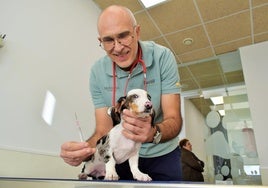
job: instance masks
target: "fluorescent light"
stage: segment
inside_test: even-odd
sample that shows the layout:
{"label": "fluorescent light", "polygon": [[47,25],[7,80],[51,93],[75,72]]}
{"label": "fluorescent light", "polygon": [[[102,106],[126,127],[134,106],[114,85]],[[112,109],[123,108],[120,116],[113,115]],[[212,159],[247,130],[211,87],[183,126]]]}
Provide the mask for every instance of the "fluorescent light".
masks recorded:
{"label": "fluorescent light", "polygon": [[161,3],[167,1],[165,0],[141,0],[141,1],[145,7],[146,8],[148,8]]}
{"label": "fluorescent light", "polygon": [[220,96],[216,97],[210,97],[210,98],[214,105],[223,104],[224,103],[223,100],[223,96]]}
{"label": "fluorescent light", "polygon": [[218,89],[203,90],[203,94],[205,99],[207,99],[211,97],[220,96],[227,96],[227,94],[225,88],[216,88]]}
{"label": "fluorescent light", "polygon": [[225,110],[218,110],[218,112],[219,112],[221,116],[225,116]]}

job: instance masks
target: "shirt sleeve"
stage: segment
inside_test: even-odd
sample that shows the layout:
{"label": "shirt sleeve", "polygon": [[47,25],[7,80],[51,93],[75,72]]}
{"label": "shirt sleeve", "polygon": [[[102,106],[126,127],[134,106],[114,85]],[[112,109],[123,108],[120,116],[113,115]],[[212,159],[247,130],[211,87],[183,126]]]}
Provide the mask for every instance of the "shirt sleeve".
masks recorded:
{"label": "shirt sleeve", "polygon": [[96,66],[93,66],[90,72],[89,86],[92,99],[93,103],[95,107],[96,108],[100,108],[106,106],[105,102],[103,97],[101,97],[103,94],[99,84],[100,80],[98,80],[98,72],[96,68]]}
{"label": "shirt sleeve", "polygon": [[160,64],[162,88],[162,92],[163,94],[172,93],[180,93],[181,90],[179,86],[181,85],[179,84],[180,80],[177,63],[175,57],[172,52],[168,49],[165,49],[165,50],[160,60]]}

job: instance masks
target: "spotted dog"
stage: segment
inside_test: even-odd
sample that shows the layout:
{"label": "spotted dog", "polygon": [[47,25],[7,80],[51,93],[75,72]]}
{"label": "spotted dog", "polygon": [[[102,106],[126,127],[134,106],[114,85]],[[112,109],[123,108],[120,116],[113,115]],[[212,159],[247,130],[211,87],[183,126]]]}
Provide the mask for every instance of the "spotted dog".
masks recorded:
{"label": "spotted dog", "polygon": [[128,160],[131,171],[133,175],[133,178],[139,181],[150,181],[152,180],[150,176],[142,172],[138,169],[138,165],[139,151],[141,144],[129,139],[122,135],[122,131],[123,129],[122,125],[121,114],[124,109],[128,109],[133,112],[140,117],[145,117],[152,116],[152,123],[154,116],[154,111],[153,109],[150,95],[144,90],[140,89],[134,89],[128,92],[127,96],[121,98],[117,101],[117,105],[115,107],[111,107],[108,111],[108,113],[112,118],[114,126],[109,133],[101,138],[97,143],[96,147],[96,151],[86,163],[85,163],[81,173],[78,175],[79,179],[86,179],[90,177],[94,179],[117,180],[120,178],[116,172],[115,165],[122,163]]}

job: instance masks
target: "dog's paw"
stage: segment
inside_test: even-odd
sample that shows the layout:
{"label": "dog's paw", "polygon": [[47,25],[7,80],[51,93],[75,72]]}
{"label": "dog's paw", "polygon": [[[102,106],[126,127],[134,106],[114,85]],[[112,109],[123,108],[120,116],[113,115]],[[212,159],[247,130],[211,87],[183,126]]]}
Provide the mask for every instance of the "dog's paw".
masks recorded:
{"label": "dog's paw", "polygon": [[147,174],[145,174],[141,172],[135,172],[137,173],[133,174],[133,178],[139,181],[152,181],[152,178]]}
{"label": "dog's paw", "polygon": [[117,171],[112,171],[114,172],[106,172],[106,174],[104,180],[119,180],[119,177],[117,173],[115,172]]}
{"label": "dog's paw", "polygon": [[88,177],[86,173],[80,173],[78,176],[79,180],[87,180]]}

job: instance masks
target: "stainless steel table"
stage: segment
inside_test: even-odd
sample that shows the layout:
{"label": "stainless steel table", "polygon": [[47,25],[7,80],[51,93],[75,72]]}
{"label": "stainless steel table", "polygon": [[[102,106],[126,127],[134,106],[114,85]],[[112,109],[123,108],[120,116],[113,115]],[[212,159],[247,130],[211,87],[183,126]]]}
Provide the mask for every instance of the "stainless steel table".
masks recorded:
{"label": "stainless steel table", "polygon": [[177,188],[214,188],[218,187],[223,188],[228,188],[232,187],[239,188],[268,188],[268,186],[244,185],[221,185],[207,184],[199,183],[177,182],[159,182],[155,181],[151,182],[147,182],[125,181],[83,181],[67,179],[56,179],[34,178],[20,178],[4,177],[0,177],[0,188],[116,188],[170,188],[168,187]]}

